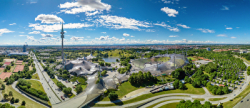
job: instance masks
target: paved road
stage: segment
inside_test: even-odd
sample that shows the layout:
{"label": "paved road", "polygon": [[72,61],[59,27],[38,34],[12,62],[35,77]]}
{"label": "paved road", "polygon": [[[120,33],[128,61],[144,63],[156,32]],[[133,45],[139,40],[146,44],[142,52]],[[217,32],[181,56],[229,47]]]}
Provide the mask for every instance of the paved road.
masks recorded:
{"label": "paved road", "polygon": [[22,92],[16,87],[17,81],[15,81],[12,85],[12,87],[13,89],[27,98],[33,101],[46,107],[48,107],[44,105],[39,102],[38,102],[35,100],[31,98]]}
{"label": "paved road", "polygon": [[37,60],[35,56],[33,56],[34,63],[36,68],[37,73],[38,73],[40,80],[40,81],[42,84],[44,89],[47,94],[52,105],[58,103],[62,102],[61,101],[60,99],[59,101],[60,97],[59,99],[53,91],[52,91],[50,86],[47,81],[50,81],[47,79],[45,80],[44,76],[47,77],[41,72],[41,68],[43,70],[40,65],[40,64]]}

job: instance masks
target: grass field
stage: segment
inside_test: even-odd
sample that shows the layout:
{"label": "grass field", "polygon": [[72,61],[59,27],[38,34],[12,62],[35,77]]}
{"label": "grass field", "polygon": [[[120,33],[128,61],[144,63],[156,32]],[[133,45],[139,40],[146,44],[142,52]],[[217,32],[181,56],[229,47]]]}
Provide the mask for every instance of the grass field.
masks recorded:
{"label": "grass field", "polygon": [[189,59],[194,60],[198,60],[196,58],[190,57],[186,57]]}
{"label": "grass field", "polygon": [[37,73],[36,73],[34,74],[33,74],[31,79],[35,79],[40,80],[40,79]]}
{"label": "grass field", "polygon": [[206,99],[203,98],[191,98],[195,100],[203,101]]}
{"label": "grass field", "polygon": [[245,88],[247,89],[245,89],[231,101],[230,101],[223,103],[223,107],[226,108],[231,108],[237,104],[239,101],[240,103],[240,100],[244,98],[246,96],[247,96],[248,93],[250,93],[250,86],[249,85]]}
{"label": "grass field", "polygon": [[45,92],[43,87],[41,83],[41,82],[34,80],[26,80],[31,83],[31,88],[32,88],[43,91],[44,92]]}
{"label": "grass field", "polygon": [[161,58],[157,58],[156,61],[159,62],[165,62],[169,61],[170,58],[168,57],[159,57]]}
{"label": "grass field", "polygon": [[209,101],[216,101],[226,99],[226,97],[222,98],[210,98]]}
{"label": "grass field", "polygon": [[[119,86],[118,87],[119,90],[114,92],[117,94],[118,94],[118,98],[122,98],[123,97],[127,94],[135,90],[139,89],[139,88],[132,86],[129,81],[123,83]],[[109,101],[111,100],[107,97],[106,97],[101,101]]]}
{"label": "grass field", "polygon": [[11,85],[6,85],[5,90],[2,91],[2,94],[3,96],[6,92],[8,95],[9,91],[12,91],[13,93],[14,98],[17,99],[18,98],[19,99],[19,103],[16,103],[14,104],[21,105],[22,101],[25,101],[26,103],[25,107],[28,108],[46,108],[46,107],[35,102],[27,98],[19,93],[13,89]]}
{"label": "grass field", "polygon": [[164,105],[158,108],[176,108],[176,105],[179,103],[170,103],[165,105]]}
{"label": "grass field", "polygon": [[190,84],[185,84],[188,89],[186,90],[182,90],[178,89],[174,90],[165,91],[152,94],[152,93],[139,96],[135,98],[125,101],[117,103],[109,104],[95,104],[94,107],[100,107],[115,106],[125,104],[133,103],[136,102],[150,98],[155,96],[167,94],[176,93],[185,93],[194,94],[198,94],[200,95],[205,94],[205,90],[204,92],[203,88],[195,88]]}
{"label": "grass field", "polygon": [[[152,105],[146,108],[152,108],[157,105],[164,102],[171,101],[173,100],[164,100],[166,101],[162,101]],[[168,107],[171,108],[173,107]],[[167,106],[166,108],[168,108]],[[181,101],[181,100],[180,99],[180,101]]]}

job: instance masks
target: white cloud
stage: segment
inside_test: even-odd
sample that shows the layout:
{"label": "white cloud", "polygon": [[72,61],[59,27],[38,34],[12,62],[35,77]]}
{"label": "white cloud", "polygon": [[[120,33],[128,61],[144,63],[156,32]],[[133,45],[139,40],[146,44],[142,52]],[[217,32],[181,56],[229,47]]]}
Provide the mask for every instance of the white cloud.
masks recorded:
{"label": "white cloud", "polygon": [[8,24],[11,25],[16,25],[16,23],[11,23],[13,24]]}
{"label": "white cloud", "polygon": [[27,39],[33,41],[38,41],[32,36],[27,36]]}
{"label": "white cloud", "polygon": [[59,11],[62,12],[69,14],[76,14],[80,13],[85,12],[86,15],[89,16],[101,13],[105,10],[108,11],[111,9],[111,5],[104,3],[101,2],[101,0],[78,0],[78,2],[67,2],[63,4],[60,4],[59,6],[60,8],[64,8],[64,10]]}
{"label": "white cloud", "polygon": [[97,25],[98,27],[100,23],[100,26],[104,26],[116,29],[133,29],[142,30],[138,27],[151,27],[149,23],[148,22],[140,21],[130,18],[130,19],[124,17],[112,16],[106,15],[102,15],[98,18],[100,19],[97,19],[94,21]]}
{"label": "white cloud", "polygon": [[27,34],[40,34],[40,31],[32,31],[34,32],[30,32]]}
{"label": "white cloud", "polygon": [[230,37],[233,38],[237,38],[235,37]]}
{"label": "white cloud", "polygon": [[186,25],[178,24],[176,25],[184,28],[191,28]]}
{"label": "white cloud", "polygon": [[77,41],[79,40],[83,40],[84,37],[76,37],[74,36],[69,39]]}
{"label": "white cloud", "polygon": [[154,23],[154,25],[163,26],[161,27],[166,27],[169,26],[164,23],[166,22],[164,22],[160,23]]}
{"label": "white cloud", "polygon": [[130,36],[133,37],[135,36]]}
{"label": "white cloud", "polygon": [[55,16],[57,15],[50,14],[52,15],[48,14],[49,15],[43,14],[38,15],[35,19],[35,21],[39,21],[37,20],[41,21],[41,23],[51,24],[64,22],[62,18]]}
{"label": "white cloud", "polygon": [[232,27],[228,27],[225,29],[230,29],[231,31]]}
{"label": "white cloud", "polygon": [[22,37],[23,36],[30,36],[28,35],[18,35]]}
{"label": "white cloud", "polygon": [[196,29],[202,31],[204,33],[215,33],[215,31],[213,30],[206,29],[198,28],[200,29]]}
{"label": "white cloud", "polygon": [[121,38],[123,39],[120,39],[120,41],[125,41],[125,38]]}
{"label": "white cloud", "polygon": [[90,38],[90,36],[87,36],[87,38]]}
{"label": "white cloud", "polygon": [[106,34],[106,32],[102,32],[100,33]]}
{"label": "white cloud", "polygon": [[130,34],[124,33],[123,32],[123,36],[127,36],[126,37],[130,36]]}
{"label": "white cloud", "polygon": [[18,32],[21,33],[26,33],[24,32]]}
{"label": "white cloud", "polygon": [[100,38],[96,38],[94,39],[101,40],[108,40],[109,36],[100,36]]}
{"label": "white cloud", "polygon": [[223,37],[227,37],[227,35],[225,34],[219,34],[216,36]]}
{"label": "white cloud", "polygon": [[2,34],[6,33],[10,33],[15,31],[11,31],[5,28],[2,29],[0,29],[0,36],[2,36]]}
{"label": "white cloud", "polygon": [[147,29],[146,32],[155,32],[155,30],[151,29]]}
{"label": "white cloud", "polygon": [[171,9],[167,7],[163,7],[165,8],[161,8],[161,11],[166,12],[164,13],[168,14],[169,17],[176,17],[176,16],[178,13],[179,12],[174,9]]}
{"label": "white cloud", "polygon": [[177,35],[171,35],[168,37],[180,37]]}
{"label": "white cloud", "polygon": [[53,37],[55,35],[51,34],[40,34],[44,37]]}
{"label": "white cloud", "polygon": [[[40,30],[46,32],[56,32],[60,30],[61,30],[62,26],[61,24],[46,25],[34,24],[29,24],[29,27],[33,27],[32,29],[36,30]],[[81,23],[67,23],[69,24],[65,24],[63,25],[64,29],[74,29],[78,28],[89,27],[93,26],[93,25]]]}
{"label": "white cloud", "polygon": [[226,6],[223,5],[221,9],[222,10],[229,10],[229,8],[230,7]]}
{"label": "white cloud", "polygon": [[178,32],[181,31],[177,28],[179,27],[171,27],[171,26],[166,24],[163,22],[161,23],[154,23],[154,25],[161,26],[170,30],[171,31]]}

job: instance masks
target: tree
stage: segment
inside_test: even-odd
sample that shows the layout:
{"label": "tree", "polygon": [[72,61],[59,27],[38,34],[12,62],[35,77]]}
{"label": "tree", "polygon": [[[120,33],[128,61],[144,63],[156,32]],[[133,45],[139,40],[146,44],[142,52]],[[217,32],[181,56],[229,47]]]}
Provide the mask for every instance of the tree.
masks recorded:
{"label": "tree", "polygon": [[189,77],[187,76],[185,76],[184,81],[187,82],[188,82]]}
{"label": "tree", "polygon": [[179,81],[180,80],[176,79],[173,84],[174,88],[177,89],[179,88]]}
{"label": "tree", "polygon": [[5,84],[2,84],[2,90],[6,89],[5,88]]}
{"label": "tree", "polygon": [[173,78],[179,79],[183,79],[185,76],[185,71],[181,68],[179,68],[177,69],[170,74],[174,77]]}
{"label": "tree", "polygon": [[208,101],[207,100],[203,106],[203,108],[212,108],[212,104]]}
{"label": "tree", "polygon": [[10,101],[11,103],[15,103],[15,100],[13,96]]}
{"label": "tree", "polygon": [[104,76],[107,74],[107,70],[105,70],[101,72],[101,75]]}
{"label": "tree", "polygon": [[114,100],[118,99],[118,95],[114,92],[112,90],[111,94],[110,92],[108,96],[111,101]]}
{"label": "tree", "polygon": [[9,96],[11,96],[12,98],[13,94],[12,91],[9,91]]}
{"label": "tree", "polygon": [[8,98],[8,94],[4,94],[4,99],[7,99]]}
{"label": "tree", "polygon": [[68,77],[68,75],[67,74],[63,74],[62,77],[62,78],[67,79]]}
{"label": "tree", "polygon": [[229,92],[229,91],[228,87],[225,87],[221,90],[225,93],[223,94],[228,94]]}
{"label": "tree", "polygon": [[77,94],[81,93],[83,90],[82,86],[81,85],[77,85],[79,86],[76,86],[76,90]]}
{"label": "tree", "polygon": [[21,105],[24,106],[25,106],[26,102],[24,101],[23,100]]}
{"label": "tree", "polygon": [[15,99],[15,103],[18,103],[19,101],[19,99]]}
{"label": "tree", "polygon": [[67,93],[67,95],[72,94],[72,93],[71,89],[72,90],[69,86],[68,88],[64,88],[63,91],[66,95]]}

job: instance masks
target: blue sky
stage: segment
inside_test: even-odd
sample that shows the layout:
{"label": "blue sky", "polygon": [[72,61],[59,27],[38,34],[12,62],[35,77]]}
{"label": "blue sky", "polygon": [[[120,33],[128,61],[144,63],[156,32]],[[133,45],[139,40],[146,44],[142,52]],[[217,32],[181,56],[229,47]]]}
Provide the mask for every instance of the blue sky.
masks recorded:
{"label": "blue sky", "polygon": [[166,44],[187,43],[187,44],[204,43],[248,44],[249,40],[250,18],[249,10],[250,0],[0,0],[0,37],[1,41],[0,45],[21,45],[26,42],[31,45],[59,45],[61,39],[60,37],[61,23],[64,22],[65,38],[65,44],[70,45],[80,45],[121,44]]}

